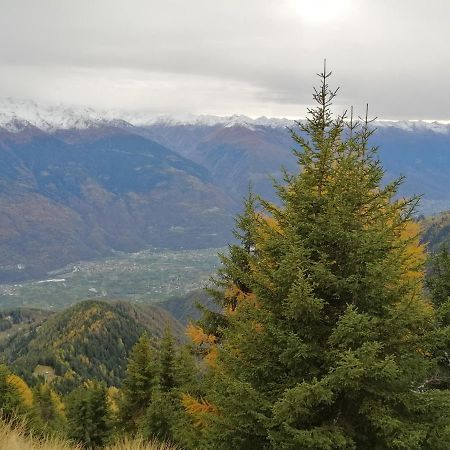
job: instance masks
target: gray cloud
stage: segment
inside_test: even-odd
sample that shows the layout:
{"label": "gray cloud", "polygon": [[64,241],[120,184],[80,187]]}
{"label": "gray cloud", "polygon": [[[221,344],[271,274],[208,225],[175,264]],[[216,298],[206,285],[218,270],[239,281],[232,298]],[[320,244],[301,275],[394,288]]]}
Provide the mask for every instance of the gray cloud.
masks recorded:
{"label": "gray cloud", "polygon": [[423,1],[351,0],[230,0],[224,2],[216,0],[76,0],[0,0],[0,96],[29,97],[48,102],[64,102],[111,108],[144,109],[158,113],[196,113],[301,116],[311,99],[311,88],[315,81],[314,73],[320,69],[324,56],[335,73],[334,83],[342,88],[339,103],[359,105],[369,102],[379,118],[450,119],[450,90],[447,86],[450,68],[450,53],[447,48],[450,40],[450,3],[446,0],[437,0],[427,5]]}

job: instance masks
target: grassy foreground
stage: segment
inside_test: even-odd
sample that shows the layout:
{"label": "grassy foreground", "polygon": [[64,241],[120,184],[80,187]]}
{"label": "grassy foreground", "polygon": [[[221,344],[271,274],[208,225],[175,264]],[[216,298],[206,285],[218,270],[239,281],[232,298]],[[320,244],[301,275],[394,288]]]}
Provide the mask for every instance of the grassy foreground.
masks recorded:
{"label": "grassy foreground", "polygon": [[[82,450],[82,446],[77,446],[61,439],[55,438],[38,439],[28,435],[19,427],[13,427],[0,421],[0,450]],[[105,450],[176,450],[176,448],[168,444],[153,442],[152,443],[144,442],[138,439],[133,440],[125,439],[123,441],[107,447]]]}

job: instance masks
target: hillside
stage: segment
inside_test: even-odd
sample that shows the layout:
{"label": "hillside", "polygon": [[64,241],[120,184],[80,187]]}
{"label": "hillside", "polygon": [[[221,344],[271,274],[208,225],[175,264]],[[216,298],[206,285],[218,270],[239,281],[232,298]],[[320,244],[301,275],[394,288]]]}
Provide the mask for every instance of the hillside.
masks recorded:
{"label": "hillside", "polygon": [[0,130],[0,282],[39,277],[70,262],[97,258],[108,255],[115,251],[135,251],[150,247],[171,248],[203,248],[223,245],[228,239],[235,203],[213,184],[206,169],[155,142],[133,133],[122,127],[96,127],[85,130],[71,130],[71,137],[47,133],[29,124],[20,124],[18,131]]}
{"label": "hillside", "polygon": [[[250,180],[256,191],[271,200],[275,199],[270,176],[279,178],[281,165],[290,170],[295,170],[296,161],[290,150],[294,144],[290,137],[286,127],[296,126],[293,121],[263,118],[255,119],[236,117],[183,121],[177,120],[156,121],[138,126],[137,131],[207,168],[213,174],[217,184],[236,198],[240,198],[247,190]],[[388,181],[401,175],[407,176],[400,190],[400,195],[424,194],[420,206],[422,214],[430,214],[450,208],[450,180],[446,173],[450,162],[450,125],[441,123],[406,122],[375,122],[376,132],[373,136],[372,143],[380,147],[379,156],[385,170],[385,180]]]}
{"label": "hillside", "polygon": [[167,311],[181,323],[186,326],[189,322],[199,320],[202,315],[202,306],[209,310],[216,310],[218,307],[211,297],[203,290],[195,290],[183,296],[177,296],[163,302],[156,304]]}
{"label": "hillside", "polygon": [[437,251],[442,245],[447,244],[447,247],[450,243],[450,211],[446,211],[439,214],[428,217],[421,220],[422,231],[422,241],[427,244],[428,251]]}
{"label": "hillside", "polygon": [[167,312],[154,306],[117,302],[111,303],[91,300],[82,302],[61,312],[54,314],[43,322],[22,333],[18,333],[7,340],[0,345],[0,356],[19,374],[32,384],[36,375],[42,375],[59,389],[64,391],[87,379],[97,379],[105,381],[109,385],[119,385],[124,375],[128,353],[139,337],[145,332],[157,338],[161,337],[166,327],[170,327],[177,338],[182,340],[184,331],[180,324]]}
{"label": "hillside", "polygon": [[247,192],[250,180],[255,193],[274,199],[274,195],[271,177],[279,178],[281,166],[294,170],[295,160],[291,152],[293,142],[285,126],[274,127],[270,126],[254,125],[238,122],[230,124],[221,124],[209,126],[173,124],[163,125],[158,123],[141,129],[143,134],[174,149],[182,155],[193,160],[207,169],[211,174],[217,185],[238,200]]}
{"label": "hillside", "polygon": [[22,333],[34,326],[39,324],[51,316],[52,312],[44,310],[31,308],[14,308],[10,309],[4,309],[0,310],[0,343],[5,340],[10,338],[18,333]]}

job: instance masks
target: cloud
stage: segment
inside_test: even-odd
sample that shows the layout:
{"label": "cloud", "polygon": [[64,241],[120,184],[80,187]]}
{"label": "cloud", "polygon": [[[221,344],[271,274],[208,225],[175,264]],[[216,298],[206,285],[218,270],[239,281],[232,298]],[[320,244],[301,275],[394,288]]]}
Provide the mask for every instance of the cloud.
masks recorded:
{"label": "cloud", "polygon": [[378,116],[388,119],[405,118],[450,119],[450,91],[447,87],[450,57],[446,48],[450,33],[447,23],[450,16],[450,4],[444,0],[435,0],[431,6],[422,1],[317,0],[229,0],[225,2],[200,0],[76,0],[38,0],[0,0],[0,96],[32,97],[42,101],[75,103],[108,108],[144,109],[160,113],[199,113],[298,116],[304,114],[305,106],[311,102],[312,85],[316,82],[314,75],[326,57],[335,74],[334,83],[342,88],[339,103],[359,105],[369,102]]}

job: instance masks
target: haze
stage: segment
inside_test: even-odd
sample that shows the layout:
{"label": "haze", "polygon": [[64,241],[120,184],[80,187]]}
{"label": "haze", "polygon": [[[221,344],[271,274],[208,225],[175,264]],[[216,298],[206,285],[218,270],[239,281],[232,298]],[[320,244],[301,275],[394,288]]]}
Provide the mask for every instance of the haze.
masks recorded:
{"label": "haze", "polygon": [[429,3],[421,1],[317,0],[229,0],[225,2],[201,0],[130,0],[126,1],[112,0],[0,0],[0,97],[27,98],[48,103],[65,103],[103,108],[148,111],[157,114],[245,114],[250,116],[301,117],[311,100],[312,87],[316,82],[314,73],[321,69],[324,57],[335,74],[331,82],[342,87],[338,108],[351,104],[362,111],[364,103],[369,102],[373,113],[383,119],[450,119],[450,92],[448,85],[450,58],[447,48],[450,37],[450,2],[438,0]]}

